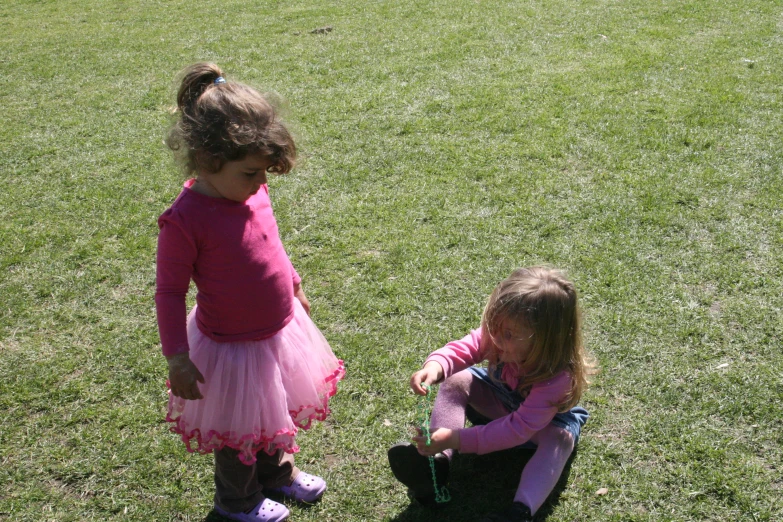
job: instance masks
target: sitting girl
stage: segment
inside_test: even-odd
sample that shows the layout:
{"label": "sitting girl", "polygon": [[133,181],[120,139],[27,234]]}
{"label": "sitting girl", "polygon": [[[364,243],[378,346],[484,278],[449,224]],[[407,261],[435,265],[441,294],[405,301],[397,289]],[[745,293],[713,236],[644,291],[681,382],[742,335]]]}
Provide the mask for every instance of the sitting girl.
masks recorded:
{"label": "sitting girl", "polygon": [[[413,438],[416,444],[397,444],[388,451],[390,466],[396,478],[408,487],[419,502],[429,504],[434,501],[435,491],[428,456],[434,456],[435,478],[438,486],[445,485],[454,452],[485,454],[526,444],[536,451],[525,467],[512,505],[502,512],[489,515],[484,521],[529,521],[554,488],[578,440],[581,428],[589,417],[587,411],[576,405],[586,388],[591,366],[586,359],[582,343],[577,295],[574,285],[559,271],[542,267],[517,269],[494,289],[485,308],[480,328],[430,354],[423,367],[412,375],[409,385],[417,395],[425,395],[430,385],[443,381],[433,408],[431,442],[428,446],[426,433]],[[468,407],[487,423],[465,428],[466,411]],[[485,360],[489,363],[487,369],[474,366]]]}

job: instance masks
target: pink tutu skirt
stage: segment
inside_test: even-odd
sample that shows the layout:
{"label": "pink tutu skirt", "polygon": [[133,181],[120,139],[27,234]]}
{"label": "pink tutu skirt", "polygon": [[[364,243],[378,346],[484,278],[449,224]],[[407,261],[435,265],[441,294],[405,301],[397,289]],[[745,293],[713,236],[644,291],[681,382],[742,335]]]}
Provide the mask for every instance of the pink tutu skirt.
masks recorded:
{"label": "pink tutu skirt", "polygon": [[270,455],[281,449],[288,453],[300,451],[294,440],[298,429],[308,429],[313,420],[324,420],[329,413],[328,399],[336,393],[337,383],[345,374],[343,362],[335,357],[328,343],[298,301],[294,299],[295,315],[288,325],[271,337],[261,340],[219,343],[204,335],[196,325],[194,308],[188,317],[187,328],[191,359],[204,377],[205,383],[198,383],[203,400],[185,400],[170,394],[166,421],[172,423],[171,431],[179,434],[190,452],[208,453],[228,446],[239,451],[239,460],[248,465],[256,461],[256,453],[263,450]]}

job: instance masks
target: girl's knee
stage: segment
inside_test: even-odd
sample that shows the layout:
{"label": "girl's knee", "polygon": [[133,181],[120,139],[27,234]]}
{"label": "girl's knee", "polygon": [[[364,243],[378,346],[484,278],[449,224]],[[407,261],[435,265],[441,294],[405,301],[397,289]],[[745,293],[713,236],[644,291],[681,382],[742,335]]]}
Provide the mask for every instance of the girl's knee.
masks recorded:
{"label": "girl's knee", "polygon": [[445,380],[440,386],[439,393],[445,393],[454,392],[467,393],[473,378],[472,374],[467,370],[463,370],[445,379]]}
{"label": "girl's knee", "polygon": [[562,428],[558,427],[556,436],[558,441],[558,445],[562,447],[567,448],[569,452],[573,450],[575,445],[575,440],[573,434],[567,430]]}
{"label": "girl's knee", "polygon": [[562,451],[566,451],[569,454],[574,450],[575,442],[573,434],[565,429],[551,424],[539,433],[539,446],[544,445],[550,445],[557,448]]}

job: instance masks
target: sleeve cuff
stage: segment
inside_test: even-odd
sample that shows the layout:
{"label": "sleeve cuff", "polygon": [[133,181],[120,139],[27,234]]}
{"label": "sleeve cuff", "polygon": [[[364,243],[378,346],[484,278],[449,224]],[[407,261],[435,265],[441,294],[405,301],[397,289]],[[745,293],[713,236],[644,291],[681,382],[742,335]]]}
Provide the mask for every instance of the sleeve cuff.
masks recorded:
{"label": "sleeve cuff", "polygon": [[459,451],[462,453],[478,453],[478,430],[474,427],[466,428],[459,429],[460,444]]}
{"label": "sleeve cuff", "polygon": [[178,346],[174,348],[162,348],[162,352],[165,357],[169,357],[183,353],[189,353],[189,348],[188,344],[184,344]]}
{"label": "sleeve cuff", "polygon": [[431,354],[425,361],[425,365],[429,362],[433,361],[437,363],[442,367],[443,371],[443,379],[451,376],[453,368],[452,367],[449,360],[445,357],[439,354]]}

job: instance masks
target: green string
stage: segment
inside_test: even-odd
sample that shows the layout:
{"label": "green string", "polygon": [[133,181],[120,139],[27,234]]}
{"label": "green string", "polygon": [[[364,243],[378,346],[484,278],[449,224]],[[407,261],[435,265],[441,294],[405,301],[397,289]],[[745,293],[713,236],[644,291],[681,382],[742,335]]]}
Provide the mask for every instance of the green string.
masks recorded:
{"label": "green string", "polygon": [[[426,394],[420,398],[417,407],[418,411],[419,423],[420,428],[423,434],[426,434],[426,443],[427,447],[431,444],[430,431],[431,394],[430,393],[431,387],[423,384]],[[434,456],[428,456],[431,471],[436,503],[445,503],[450,501],[451,497],[449,492],[445,485],[438,486],[436,477]]]}

